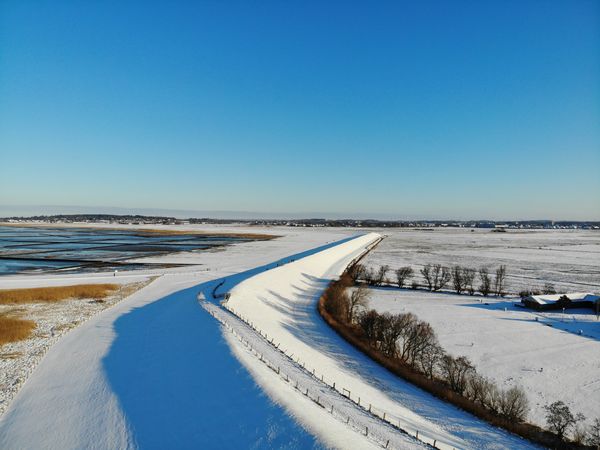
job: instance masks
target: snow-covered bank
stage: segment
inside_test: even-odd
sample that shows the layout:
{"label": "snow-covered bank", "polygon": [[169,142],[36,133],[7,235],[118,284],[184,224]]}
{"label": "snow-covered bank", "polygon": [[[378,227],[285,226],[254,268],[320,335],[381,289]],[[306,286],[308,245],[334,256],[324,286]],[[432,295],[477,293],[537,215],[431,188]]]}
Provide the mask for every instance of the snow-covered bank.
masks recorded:
{"label": "snow-covered bank", "polygon": [[[440,444],[458,448],[530,448],[530,443],[493,427],[425,393],[394,376],[346,343],[325,324],[316,311],[316,302],[330,280],[340,275],[350,261],[364,250],[366,246],[379,236],[375,234],[369,234],[324,250],[318,253],[256,275],[231,289],[227,307],[279,344],[279,348],[302,364],[305,368],[348,392],[349,396],[356,401],[360,398],[361,405],[369,405],[382,417],[395,423],[399,421],[405,429],[418,430],[424,435]],[[306,420],[310,420],[311,411],[306,411]]]}
{"label": "snow-covered bank", "polygon": [[[0,449],[41,448],[123,448],[168,444],[170,440],[184,446],[218,445],[234,449],[241,444],[228,434],[225,423],[235,422],[242,429],[233,435],[248,435],[253,428],[258,434],[252,444],[260,448],[289,444],[280,440],[271,441],[274,431],[252,422],[256,414],[248,412],[251,417],[235,417],[233,410],[222,417],[213,410],[205,408],[201,396],[208,390],[212,392],[217,386],[211,386],[224,376],[213,370],[211,360],[202,360],[201,344],[210,350],[219,338],[194,334],[206,326],[205,315],[195,301],[195,293],[181,290],[217,279],[248,271],[348,236],[348,232],[321,230],[289,230],[276,240],[236,244],[225,251],[197,254],[195,262],[203,266],[167,270],[158,280],[112,308],[94,317],[60,339],[48,352],[0,419]],[[39,277],[31,276],[9,277],[10,287],[42,285],[55,278],[46,275]],[[62,280],[96,280],[109,274],[56,276]],[[227,363],[224,373],[233,375],[232,383],[239,378],[235,367]],[[237,408],[246,394],[224,399]],[[139,277],[139,272],[119,273],[118,277]],[[303,438],[297,446],[312,445]],[[222,397],[211,404],[224,406]],[[272,410],[269,421],[279,420]],[[217,420],[221,428],[209,426]],[[277,429],[281,430],[282,424],[277,422]],[[295,431],[287,437],[293,440]]]}
{"label": "snow-covered bank", "polygon": [[57,302],[46,302],[14,305],[8,304],[0,305],[0,314],[16,314],[19,318],[33,321],[36,325],[30,336],[26,339],[7,343],[0,347],[0,417],[12,399],[50,347],[54,344],[66,333],[108,308],[112,307],[153,279],[144,278],[136,283],[125,284],[114,293],[101,301],[96,301],[92,299],[70,299]]}

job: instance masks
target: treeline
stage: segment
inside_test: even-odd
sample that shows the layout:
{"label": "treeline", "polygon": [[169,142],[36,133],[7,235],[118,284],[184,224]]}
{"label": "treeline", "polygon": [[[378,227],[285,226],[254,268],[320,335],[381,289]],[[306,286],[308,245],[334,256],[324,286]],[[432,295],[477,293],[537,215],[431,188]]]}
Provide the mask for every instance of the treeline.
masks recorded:
{"label": "treeline", "polygon": [[[326,321],[345,338],[370,357],[401,377],[439,397],[495,425],[550,448],[579,448],[564,438],[565,429],[561,434],[551,427],[553,434],[525,421],[529,407],[525,392],[520,387],[501,388],[492,380],[478,373],[475,367],[467,357],[449,355],[441,346],[431,325],[419,319],[412,313],[391,314],[378,312],[368,308],[369,298],[368,287],[363,283],[352,289],[363,268],[354,266],[337,281],[330,284],[319,301],[319,310]],[[595,433],[592,427],[580,441],[583,442]],[[386,273],[382,270],[375,273],[376,280]],[[587,440],[593,446],[595,441]],[[600,427],[596,431],[600,437]],[[576,425],[574,421],[568,427]]]}
{"label": "treeline", "polygon": [[[450,287],[458,294],[466,293],[473,296],[478,291],[484,296],[490,295],[503,296],[507,294],[507,270],[505,265],[499,266],[492,275],[485,266],[477,269],[456,265],[452,267],[447,267],[440,264],[427,264],[419,271],[428,290],[435,292]],[[414,278],[415,273],[412,267],[408,266],[401,267],[393,272],[393,281],[387,276],[391,273],[390,265],[383,265],[375,269],[358,264],[349,269],[349,276],[356,281],[362,281],[373,286],[382,286],[388,284],[394,284],[401,288],[407,287],[410,281],[412,290],[422,287]]]}
{"label": "treeline", "polygon": [[519,388],[501,389],[492,381],[478,374],[474,365],[465,356],[455,357],[445,352],[439,343],[434,330],[429,323],[420,320],[412,313],[382,314],[373,309],[368,309],[368,288],[363,284],[349,293],[348,288],[354,285],[354,281],[350,275],[346,274],[338,281],[332,284],[325,294],[325,308],[335,319],[352,329],[369,347],[388,358],[408,366],[416,372],[444,385],[455,394],[461,396],[507,420],[522,422],[526,417],[528,406],[525,393]]}

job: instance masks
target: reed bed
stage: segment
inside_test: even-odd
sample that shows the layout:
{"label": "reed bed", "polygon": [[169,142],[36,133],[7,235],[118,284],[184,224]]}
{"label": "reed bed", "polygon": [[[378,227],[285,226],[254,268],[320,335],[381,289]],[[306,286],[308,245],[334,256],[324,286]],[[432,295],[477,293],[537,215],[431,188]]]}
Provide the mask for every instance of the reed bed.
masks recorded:
{"label": "reed bed", "polygon": [[118,289],[120,285],[114,284],[83,284],[79,285],[33,288],[0,290],[0,305],[15,304],[37,303],[56,302],[68,299],[82,299],[86,298],[103,299]]}
{"label": "reed bed", "polygon": [[0,346],[10,342],[20,341],[28,338],[36,327],[36,325],[34,321],[11,317],[5,314],[0,314]]}

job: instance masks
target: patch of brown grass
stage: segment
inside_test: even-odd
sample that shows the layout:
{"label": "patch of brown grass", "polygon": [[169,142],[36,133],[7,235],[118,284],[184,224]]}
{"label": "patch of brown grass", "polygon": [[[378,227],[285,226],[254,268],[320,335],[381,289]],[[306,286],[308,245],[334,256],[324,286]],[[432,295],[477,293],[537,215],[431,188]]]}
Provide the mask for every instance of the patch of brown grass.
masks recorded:
{"label": "patch of brown grass", "polygon": [[36,326],[35,321],[21,319],[3,314],[4,315],[0,315],[0,346],[10,342],[20,341],[28,338]]}
{"label": "patch of brown grass", "polygon": [[81,299],[88,298],[105,298],[119,288],[119,285],[113,284],[83,284],[79,285],[16,289],[0,290],[0,304],[15,304],[32,303],[55,302],[73,298]]}

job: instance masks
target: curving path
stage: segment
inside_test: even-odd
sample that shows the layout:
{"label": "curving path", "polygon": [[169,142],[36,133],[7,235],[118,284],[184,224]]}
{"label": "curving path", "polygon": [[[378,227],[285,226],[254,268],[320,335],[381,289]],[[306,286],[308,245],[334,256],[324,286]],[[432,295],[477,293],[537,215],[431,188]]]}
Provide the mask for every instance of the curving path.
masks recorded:
{"label": "curving path", "polygon": [[[418,430],[420,440],[446,448],[496,449],[506,448],[521,449],[534,447],[529,442],[488,424],[394,376],[348,344],[326,325],[316,310],[316,302],[330,280],[340,275],[350,262],[379,236],[370,233],[283,266],[257,275],[237,285],[231,291],[226,307],[271,339],[289,355],[301,362],[310,372],[314,370],[318,378],[323,377],[330,385],[334,383],[355,402],[368,405],[373,412],[395,424],[399,423],[402,428],[414,436]],[[281,387],[273,378],[266,376],[257,380],[266,391],[276,393]],[[283,403],[302,418],[309,421],[313,411],[295,409],[293,397]],[[245,361],[250,366],[258,364],[256,358]]]}

